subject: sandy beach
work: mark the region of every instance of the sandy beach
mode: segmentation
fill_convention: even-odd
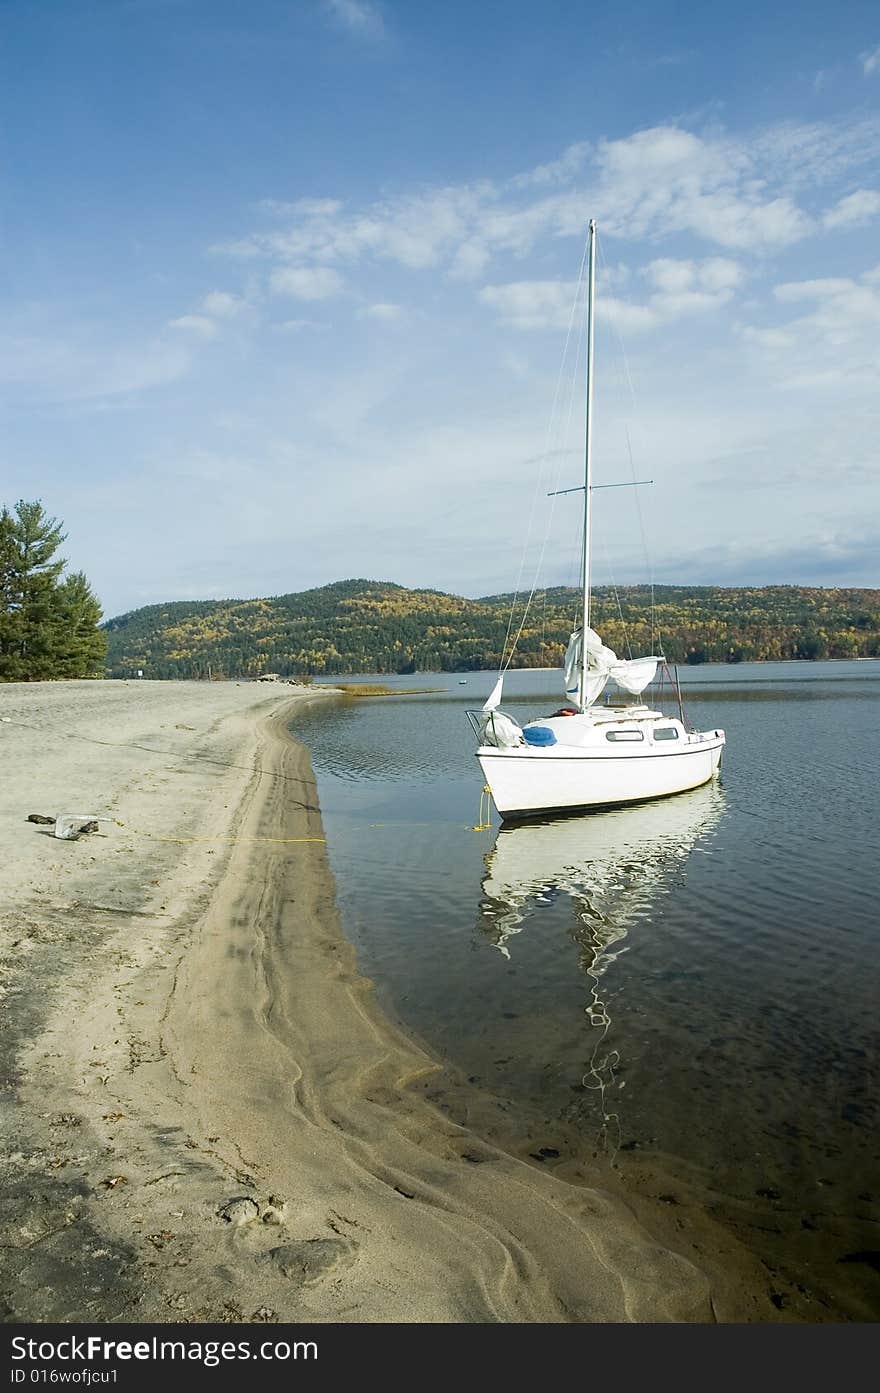
[[[287,733],[305,703],[339,698],[284,685],[140,682],[0,685],[0,789],[3,1180],[0,1204],[0,1298],[5,1322],[700,1322],[774,1319],[757,1265],[696,1219],[678,1239],[673,1223],[595,1187],[588,1174],[548,1174],[509,1145],[492,1104],[384,1018],[340,929],[309,753]],[[66,842],[28,815],[99,815],[98,829]]]

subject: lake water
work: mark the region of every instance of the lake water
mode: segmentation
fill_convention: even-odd
[[[293,733],[311,749],[344,927],[388,1011],[498,1103],[535,1163],[564,1167],[578,1157],[658,1203],[699,1203],[765,1263],[773,1305],[798,1320],[876,1320],[880,1314],[880,1181],[877,1104],[880,902],[880,662],[715,665],[680,670],[687,715],[696,728],[723,727],[728,737],[721,782],[650,805],[503,829],[493,808],[488,829],[479,830],[482,780],[465,711],[486,699],[495,674],[348,679],[441,688],[440,692],[346,701],[297,720]],[[561,702],[558,672],[509,673],[502,706],[521,721],[552,711]]]

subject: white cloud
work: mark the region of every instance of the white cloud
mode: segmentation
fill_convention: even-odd
[[[169,321],[169,327],[191,333],[201,338],[208,339],[215,337],[217,333],[217,326],[214,320],[204,315],[188,314]]]
[[[399,321],[403,316],[403,308],[398,304],[387,302],[379,302],[371,305],[364,309],[363,316],[388,322]]]
[[[325,330],[331,327],[326,322],[303,318],[297,318],[284,321],[273,326],[276,331],[284,333],[299,333],[310,329]]]
[[[485,287],[479,292],[479,299],[495,310],[505,322],[522,329],[565,329],[570,322],[576,289],[575,284],[557,281],[528,281]]]
[[[840,199],[838,203],[823,215],[823,225],[829,229],[864,225],[880,212],[880,193],[870,190],[858,190],[853,193]]]
[[[373,39],[382,38],[384,31],[384,22],[378,7],[369,0],[323,0],[324,8],[341,27],[352,33],[362,37]]]
[[[739,263],[725,258],[711,258],[701,263],[690,260],[675,260],[668,257],[652,261],[645,269],[644,273],[659,293],[672,293],[697,289],[711,293],[722,293],[737,287],[744,278],[744,271]]]
[[[491,180],[404,192],[353,208],[332,197],[305,197],[286,203],[266,199],[259,207],[280,224],[215,249],[236,257],[264,259],[277,268],[336,267],[388,260],[412,271],[442,268],[455,280],[480,278],[495,257],[526,258],[537,245],[568,237],[584,238],[588,217],[597,216],[600,231],[630,242],[658,242],[685,233],[718,248],[760,254],[793,245],[813,233],[818,221],[802,196],[875,159],[880,135],[880,120],[862,117],[838,124],[783,122],[738,138],[714,129],[701,134],[673,125],[656,126],[619,139],[572,143],[558,158],[502,181]],[[867,199],[851,196],[825,217],[854,221],[867,213]]]
[[[460,245],[452,260],[449,273],[454,279],[467,280],[475,279],[481,275],[491,257],[486,245],[475,238]]]
[[[734,290],[744,279],[744,271],[737,262],[723,258],[711,258],[701,262],[660,258],[649,263],[642,274],[652,287],[645,303],[640,304],[612,295],[602,294],[597,301],[597,317],[613,324],[619,331],[636,334],[646,332],[685,316],[710,312],[721,307],[732,298]],[[480,299],[494,309],[505,322],[522,329],[566,329],[571,321],[575,290],[573,283],[553,281],[529,281],[486,287],[480,293]]]
[[[743,267],[737,262],[723,258],[710,258],[703,262],[695,269],[699,282],[705,289],[718,291],[737,288],[743,282],[745,275]]]
[[[15,384],[17,399],[26,396],[57,403],[104,403],[123,398],[130,398],[183,377],[192,365],[189,349],[157,339],[113,339],[95,326],[44,323],[18,325],[12,320],[0,344],[0,383]]]
[[[860,54],[860,60],[863,66],[863,71],[866,76],[870,75],[875,72],[880,71],[880,45],[872,51],[865,51]]]
[[[290,202],[268,199],[261,200],[258,206],[262,210],[274,216],[286,217],[291,216],[322,217],[331,217],[341,211],[343,204],[341,200],[331,199],[304,198]]]
[[[672,293],[690,287],[694,281],[694,269],[693,262],[664,258],[652,261],[645,269],[645,274],[660,292]]]
[[[217,318],[233,318],[242,311],[246,305],[244,298],[227,292],[219,291],[212,291],[204,297],[201,307],[204,314]]]
[[[597,317],[611,324],[619,333],[636,335],[656,329],[662,320],[652,306],[635,304],[612,296],[602,298],[597,308]]]
[[[880,267],[858,278],[830,277],[783,283],[774,287],[774,297],[780,305],[799,305],[805,311],[785,324],[767,327],[741,326],[741,340],[755,347],[760,355],[760,370],[788,389],[812,390],[833,388],[850,396],[867,387],[875,393],[880,376],[877,346],[880,329]]]
[[[327,267],[314,266],[310,267],[286,267],[276,270],[271,276],[271,288],[275,294],[286,295],[306,301],[318,301],[340,294],[344,287],[344,281],[337,271]]]
[[[510,188],[524,188],[568,182],[582,170],[590,152],[589,142],[579,142],[569,146],[559,159],[537,166],[531,170],[515,176],[510,181]]]
[[[794,346],[797,338],[788,330],[772,328],[758,328],[751,326],[744,326],[741,330],[741,335],[744,341],[755,344],[762,348],[774,351],[779,350],[787,350]]]
[[[825,300],[847,293],[854,285],[853,281],[847,278],[818,278],[801,282],[781,283],[774,288],[774,295],[778,301],[789,302],[807,299],[818,300]]]
[[[368,257],[395,261],[411,269],[428,269],[453,254],[468,236],[470,227],[477,225],[480,205],[494,196],[488,186],[464,186],[458,189],[440,189],[379,201],[358,212],[343,214],[339,205],[331,200],[303,201],[291,206],[290,224],[286,229],[256,234],[215,250],[239,257],[264,257],[280,263],[354,263]]]
[[[597,157],[601,177],[597,196],[601,220],[616,236],[657,238],[665,233],[687,231],[728,248],[786,245],[806,236],[811,222],[786,193],[770,196],[767,175],[778,172],[767,166],[758,179],[756,161],[747,144],[719,136],[701,137],[675,127],[655,127],[618,140],[602,142]]]

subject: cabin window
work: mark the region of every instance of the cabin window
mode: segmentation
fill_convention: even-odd
[[[653,735],[654,741],[665,740],[674,740],[679,738],[679,734],[677,729],[673,727],[655,729]]]
[[[644,738],[643,732],[635,729],[626,730],[610,731],[606,732],[606,739],[610,741],[642,741]]]

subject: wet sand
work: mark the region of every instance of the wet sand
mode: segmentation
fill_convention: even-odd
[[[331,694],[231,683],[118,683],[11,684],[0,687],[0,791],[3,1182],[0,1197],[0,1304],[5,1322],[222,1321],[355,1322],[692,1322],[773,1320],[756,1262],[695,1212],[687,1226],[600,1189],[587,1171],[551,1174],[527,1159],[530,1140],[500,1108],[386,1020],[340,929],[309,754],[286,731],[305,702],[334,700]],[[115,818],[69,843],[26,817],[67,811]]]

